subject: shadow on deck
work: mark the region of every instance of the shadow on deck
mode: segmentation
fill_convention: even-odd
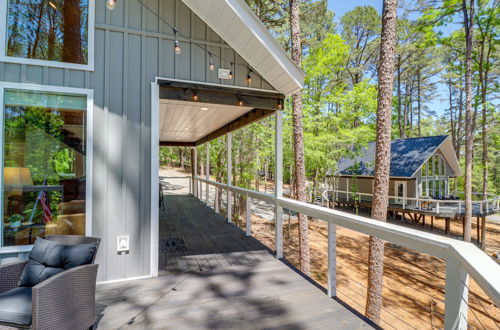
[[[341,302],[327,297],[324,292],[281,261],[273,257],[268,249],[256,240],[244,236],[244,232],[232,225],[193,197],[178,195],[166,196],[166,211],[160,216],[160,276],[156,278],[100,285],[97,291],[97,299],[99,314],[99,329],[133,328],[138,329],[218,328],[257,329],[269,328],[308,329],[314,328],[347,329],[373,328],[370,324]]]

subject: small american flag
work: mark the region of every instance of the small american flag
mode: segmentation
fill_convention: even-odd
[[[48,199],[47,192],[44,191],[40,193],[40,198],[39,196],[41,206],[43,211],[43,219],[45,223],[48,223],[52,221],[52,214],[50,209],[50,205],[48,201]]]

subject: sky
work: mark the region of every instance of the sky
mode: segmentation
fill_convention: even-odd
[[[328,0],[328,8],[335,13],[335,20],[338,22],[343,15],[357,6],[371,5],[379,11],[379,14],[382,10],[382,5],[383,1],[381,0]],[[446,86],[442,84],[438,84],[438,92],[434,98],[430,102],[426,103],[430,110],[434,111],[438,115],[442,115],[448,108],[446,93]],[[447,28],[443,28],[442,32],[446,34],[452,30],[458,28],[458,24],[451,24],[453,25]]]

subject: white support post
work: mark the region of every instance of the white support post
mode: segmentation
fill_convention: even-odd
[[[282,214],[283,210],[278,204],[278,199],[283,197],[283,165],[282,142],[282,115],[283,115],[281,111],[276,111],[275,114],[275,196],[276,200],[275,209],[275,242],[276,258],[283,258],[283,218]]]
[[[438,182],[439,186],[438,189],[438,193],[441,198],[442,196],[442,168],[441,157],[438,157],[438,177],[439,175]]]
[[[432,184],[432,196],[434,197],[436,193],[435,192],[435,187],[436,183],[435,179],[436,175],[435,170],[435,156],[433,156],[431,157],[432,161],[432,179],[433,177]]]
[[[227,183],[228,187],[232,184],[231,176],[232,174],[232,133],[230,132],[228,133],[227,134]],[[232,200],[231,196],[232,194],[229,188],[227,190],[227,222],[230,223],[232,222]]]
[[[346,196],[348,202],[349,200],[349,178],[346,178]]]
[[[197,147],[194,147],[193,150],[194,150],[193,155],[193,165],[192,163],[193,168],[193,172],[194,176],[193,180],[194,196],[197,198],[199,198],[198,191],[198,184],[195,178],[197,177]]]
[[[329,222],[328,225],[328,296],[332,298],[336,296],[336,225]]]
[[[445,329],[447,330],[456,329],[463,330],[467,329],[468,303],[468,284],[469,282],[468,275],[462,268],[459,261],[450,257],[446,262],[446,275],[445,298]]]
[[[215,190],[214,207],[214,211],[215,213],[219,213],[219,197],[220,199],[219,193],[219,189],[216,185],[215,188],[214,186]]]
[[[426,196],[429,197],[429,189],[430,191],[429,182],[429,162],[427,162],[426,167]]]
[[[199,181],[198,182],[198,188],[199,190],[198,195],[198,199],[201,201],[199,202],[203,202],[203,182]]]
[[[246,210],[245,214],[246,218],[246,235],[247,237],[251,237],[252,236],[251,229],[251,199],[249,195],[247,193],[246,198]]]
[[[206,142],[206,169],[205,171],[206,175],[206,179],[207,181],[210,180],[210,141]],[[205,203],[208,207],[209,203],[209,194],[210,188],[208,182],[206,184],[206,198]]]

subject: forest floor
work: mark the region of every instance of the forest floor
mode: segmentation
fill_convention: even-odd
[[[385,243],[383,303],[381,327],[385,328],[404,329],[425,329],[444,328],[444,318],[445,262],[441,259],[393,244]],[[366,299],[367,268],[368,256],[368,236],[342,227],[337,227],[337,297],[364,315]],[[324,221],[309,219],[309,238],[311,261],[311,278],[326,288],[327,283],[327,226]],[[497,329],[500,322],[500,309],[495,307],[483,291],[471,280],[469,284],[470,289],[469,300],[469,327],[479,329]],[[273,205],[255,201],[252,205],[252,235],[274,251],[274,234]],[[295,267],[299,268],[298,225],[295,216],[284,220],[284,258]],[[486,252],[494,258],[500,251],[500,224],[495,221],[487,221]],[[410,219],[402,219],[390,220],[392,223],[444,235],[445,224],[444,220],[434,220],[434,230],[430,229],[430,216],[425,227],[413,224]],[[462,223],[454,220],[451,224],[451,233],[447,235],[461,240]],[[187,189],[182,182],[167,180],[173,184],[170,188],[171,193],[186,193]],[[180,176],[182,172],[175,169],[161,169],[160,176]],[[242,216],[235,224],[244,229],[244,221]],[[213,206],[214,191],[212,188],[209,199],[209,205]],[[367,211],[361,210],[360,215],[370,215]],[[472,234],[476,233],[476,225],[474,220]],[[341,208],[342,211],[353,212],[351,209]],[[223,213],[225,208],[223,203],[222,208]],[[223,194],[222,201],[226,200]]]

